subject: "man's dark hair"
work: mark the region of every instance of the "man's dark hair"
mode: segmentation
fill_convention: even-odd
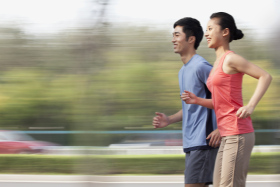
[[[190,36],[195,36],[195,41],[194,48],[196,49],[198,48],[203,37],[203,30],[201,26],[199,21],[193,18],[189,17],[185,17],[175,22],[173,28],[175,28],[177,26],[181,26],[183,27],[183,31],[186,35],[186,39],[187,41]]]

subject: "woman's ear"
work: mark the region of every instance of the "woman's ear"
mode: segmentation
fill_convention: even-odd
[[[227,28],[226,27],[223,31],[223,36],[229,36],[230,34],[230,30]]]

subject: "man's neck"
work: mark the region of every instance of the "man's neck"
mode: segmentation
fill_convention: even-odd
[[[194,51],[184,54],[181,54],[181,59],[184,64],[187,64],[190,60],[196,53],[195,49]]]

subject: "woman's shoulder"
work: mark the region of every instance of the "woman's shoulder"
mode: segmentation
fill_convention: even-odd
[[[228,54],[226,57],[227,59],[232,60],[239,59],[240,58],[244,58],[242,56],[232,51],[233,52],[229,53]]]
[[[228,65],[233,66],[241,64],[247,61],[245,58],[240,55],[233,52],[231,53],[230,53],[226,56],[225,61]]]

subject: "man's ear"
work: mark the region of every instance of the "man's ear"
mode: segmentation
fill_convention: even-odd
[[[196,38],[194,37],[196,36],[190,36],[188,39],[189,44],[190,43],[194,43]]]
[[[230,34],[230,30],[227,28],[226,27],[223,31],[223,36],[229,36]]]

